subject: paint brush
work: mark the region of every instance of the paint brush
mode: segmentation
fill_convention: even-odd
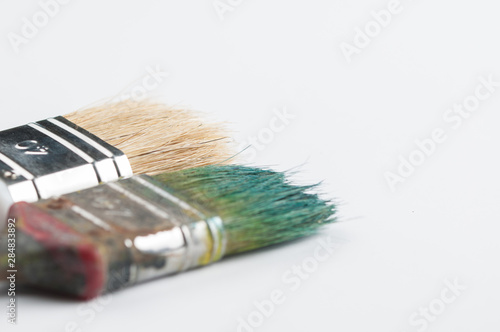
[[[137,102],[127,100],[115,103],[108,103],[78,111],[67,115],[51,118],[0,132],[0,228],[4,227],[4,221],[9,207],[15,202],[24,201],[31,202],[92,187],[102,183],[110,182],[136,174],[154,174],[219,163],[224,161],[234,155],[231,151],[227,134],[220,123],[205,123],[201,114],[183,109],[173,109],[163,104],[149,101]]]
[[[10,211],[11,231],[4,230],[1,238],[3,243],[12,242],[7,234],[14,234],[17,260],[15,264],[17,283],[23,283],[42,289],[83,299],[88,299],[145,281],[213,263],[225,257],[285,242],[315,233],[322,226],[335,220],[335,206],[312,192],[317,186],[299,186],[291,184],[284,173],[248,167],[227,165],[223,166],[209,166],[153,176],[141,175],[55,198],[34,203],[16,203]],[[9,269],[4,245],[1,272]]]

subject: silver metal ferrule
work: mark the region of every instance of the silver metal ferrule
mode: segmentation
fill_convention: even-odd
[[[67,202],[63,208],[50,210],[51,215],[61,220],[81,234],[88,234],[90,239],[97,243],[108,265],[108,283],[107,292],[152,279],[176,273],[215,262],[221,259],[225,253],[227,240],[222,220],[200,207],[192,205],[180,198],[170,189],[147,176],[143,175],[103,185],[80,192],[62,196],[60,200]],[[36,204],[47,210],[47,201],[42,201]]]
[[[4,220],[12,203],[22,201],[31,202],[88,188],[104,183],[132,176],[132,170],[128,159],[124,153],[83,129],[62,117],[56,117],[6,130],[0,132],[0,228],[3,227]]]

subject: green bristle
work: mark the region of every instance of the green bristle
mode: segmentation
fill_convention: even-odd
[[[208,167],[195,168],[173,173],[169,173],[155,176],[157,180],[188,201],[194,202],[209,209],[222,218],[228,238],[227,254],[231,255],[288,241],[312,234],[321,226],[334,221],[335,206],[329,202],[322,200],[315,194],[308,193],[317,186],[299,186],[290,184],[284,173],[243,166],[206,166]]]

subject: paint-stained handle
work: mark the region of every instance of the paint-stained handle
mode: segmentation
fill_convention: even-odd
[[[56,199],[45,200],[35,203],[18,203],[13,206],[10,216],[17,219],[18,245],[18,254],[21,258],[20,280],[33,286],[87,299],[108,292],[117,290],[144,281],[172,274],[214,262],[222,258],[225,250],[225,233],[220,218],[187,203],[148,176],[138,176],[63,196]]]

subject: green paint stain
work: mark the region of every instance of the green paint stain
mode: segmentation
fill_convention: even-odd
[[[234,166],[211,166],[189,169],[183,171],[158,175],[153,178],[164,184],[167,190],[180,196],[188,202],[193,202],[210,210],[222,218],[228,237],[227,255],[235,254],[276,244],[313,234],[322,226],[335,221],[335,213],[336,209],[333,203],[321,199],[315,194],[311,193],[318,185],[304,186],[292,185],[286,178],[286,174],[257,168],[232,165]]]

